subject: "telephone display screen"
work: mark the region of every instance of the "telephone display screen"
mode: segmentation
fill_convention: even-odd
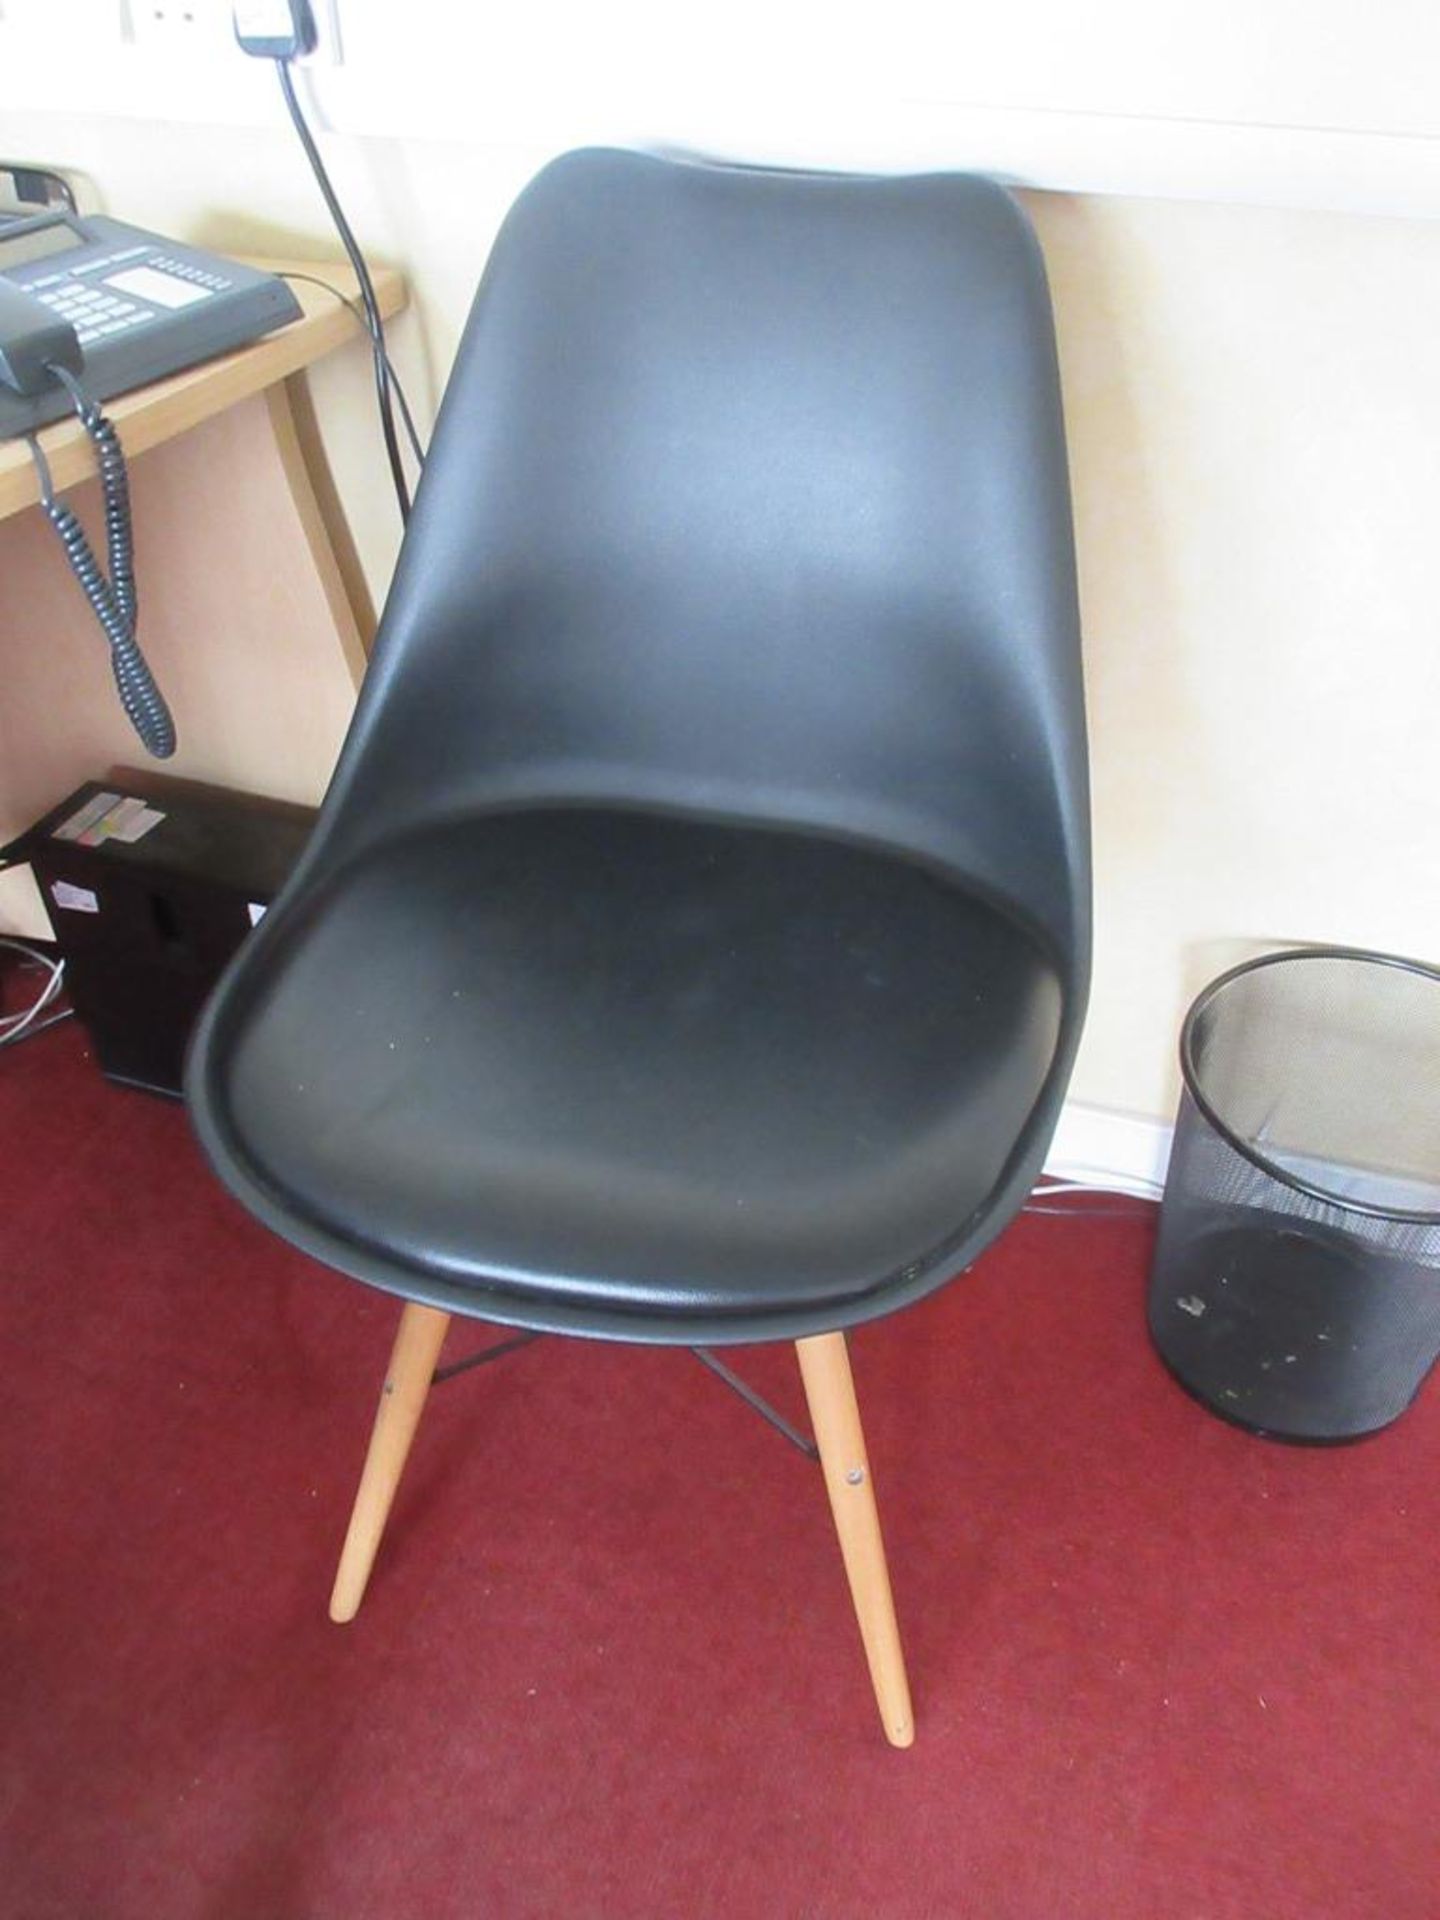
[[[74,248],[83,243],[81,237],[62,220],[51,224],[9,236],[0,227],[0,272]]]
[[[104,285],[167,309],[177,309],[210,297],[213,290],[203,285],[197,285],[148,265],[141,265],[107,277]]]

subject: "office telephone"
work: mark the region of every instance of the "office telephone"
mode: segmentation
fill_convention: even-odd
[[[277,278],[103,216],[54,211],[0,221],[0,286],[34,300],[44,311],[33,322],[57,320],[72,327],[84,357],[83,388],[96,404],[239,346],[301,315],[292,290]],[[0,370],[0,438],[14,437],[72,412],[71,396],[54,381],[27,393]],[[0,332],[0,351],[4,351],[23,327],[18,318]]]
[[[173,721],[135,638],[138,617],[127,477],[118,435],[99,403],[222,353],[300,316],[298,301],[281,280],[105,217],[51,211],[0,220],[0,438],[27,436],[39,476],[42,503],[110,646],[113,671],[123,707],[151,755],[168,758],[176,745]],[[101,566],[76,515],[56,497],[37,429],[74,412],[94,445],[104,501],[107,564]]]

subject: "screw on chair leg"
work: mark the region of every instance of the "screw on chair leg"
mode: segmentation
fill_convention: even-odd
[[[837,1332],[799,1340],[796,1348],[832,1511],[874,1691],[886,1737],[896,1747],[908,1747],[914,1740],[913,1715],[872,1483],[844,1334]]]
[[[330,1619],[342,1623],[353,1619],[361,1603],[394,1495],[418,1424],[450,1318],[448,1313],[408,1302],[401,1317],[330,1602]]]

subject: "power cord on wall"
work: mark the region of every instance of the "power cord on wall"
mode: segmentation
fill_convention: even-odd
[[[377,400],[383,438],[402,523],[408,523],[410,498],[394,417],[395,382],[385,345],[383,323],[369,270],[333,187],[298,98],[290,68],[291,60],[313,51],[316,44],[315,23],[309,0],[234,0],[233,17],[236,40],[246,54],[273,60],[286,107],[357,280],[366,328],[371,338]],[[402,395],[401,404],[411,444],[419,459],[418,437]]]
[[[273,60],[288,113],[297,133],[357,280],[374,358],[374,391],[402,525],[411,515],[411,497],[399,451],[394,402],[397,384],[386,348],[386,336],[369,268],[353,234],[298,100],[289,62],[315,52],[315,15],[308,0],[234,0],[231,10],[237,44],[256,60]],[[421,466],[419,437],[402,393],[399,399],[409,441]],[[347,297],[335,288],[329,288],[341,300]]]
[[[336,195],[296,95],[288,59],[277,58],[275,64],[286,106],[356,277],[372,346],[377,400],[386,452],[402,523],[408,523],[411,503],[395,426],[391,373],[384,339],[383,324],[368,268]]]

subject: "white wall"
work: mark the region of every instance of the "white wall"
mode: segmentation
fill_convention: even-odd
[[[1390,0],[1366,8],[1362,36],[1342,0],[1018,6],[978,31],[967,14],[803,8],[741,4],[707,15],[622,0],[604,10],[559,0],[493,21],[435,1],[340,0],[346,64],[316,70],[310,85],[336,184],[366,249],[408,273],[416,308],[395,330],[395,351],[423,413],[439,388],[495,225],[523,181],[554,151],[595,137],[829,166],[982,166],[1022,184],[1053,276],[1071,440],[1091,705],[1097,863],[1097,978],[1075,1093],[1086,1102],[1159,1116],[1173,1107],[1175,1033],[1187,998],[1221,966],[1256,945],[1323,938],[1440,957],[1431,733],[1440,698],[1440,107],[1440,8]],[[44,1],[69,17],[75,54],[61,83],[30,0],[0,1],[0,150],[81,168],[108,210],[225,249],[334,257],[337,250],[299,151],[278,117],[273,75],[224,48],[184,69],[108,41],[109,0]],[[376,593],[387,581],[396,535],[361,351],[318,368],[313,382],[335,472]]]
[[[837,0],[733,0],[690,9],[668,0],[536,0],[502,9],[438,0],[322,0],[338,14],[343,63],[321,59],[305,69],[313,109],[336,133],[561,147],[596,140],[675,145],[824,166],[981,165],[1038,186],[1412,213],[1440,214],[1440,9],[1425,0],[1279,0],[1014,0],[1007,7],[941,6],[933,0],[896,0],[882,11]],[[232,50],[225,0],[191,0],[214,24],[191,59],[125,44],[120,25],[139,0],[0,0],[0,106],[249,127],[281,124],[273,74]]]

